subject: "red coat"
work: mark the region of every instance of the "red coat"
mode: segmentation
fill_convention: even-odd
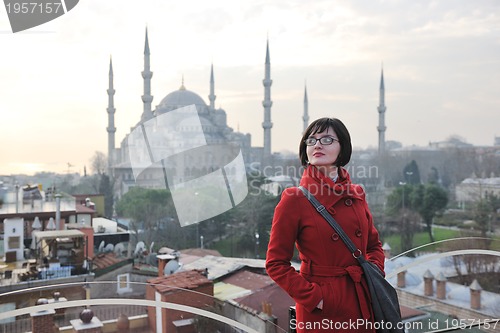
[[[316,210],[298,188],[287,188],[283,193],[280,201],[275,210],[266,259],[266,267],[268,275],[295,300],[297,320],[289,324],[299,332],[375,332],[370,326],[372,315],[368,289],[359,264],[329,224]],[[313,167],[309,165],[299,183],[309,190],[328,210],[369,261],[374,262],[383,272],[384,256],[381,243],[365,198],[365,193],[361,186],[352,184],[349,175],[345,169],[339,169],[339,176],[336,183]],[[301,264],[300,274],[290,265],[294,252],[294,244],[298,248]],[[315,308],[323,298],[323,310]],[[279,323],[284,328],[289,325]]]

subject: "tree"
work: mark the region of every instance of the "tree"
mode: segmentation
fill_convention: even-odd
[[[264,177],[256,174],[247,174],[248,188],[249,192],[246,198],[238,205],[234,208],[223,213],[213,218],[210,224],[214,231],[214,238],[206,242],[207,245],[213,241],[220,240],[230,237],[232,241],[228,255],[235,256],[241,255],[246,256],[256,251],[255,255],[265,252],[268,241],[275,206],[281,197],[266,192],[260,187],[264,181]],[[259,245],[257,245],[257,240],[256,233],[258,236]]]
[[[261,185],[263,185],[265,180],[262,176],[254,175],[248,175],[249,189],[249,193],[245,200],[235,209],[235,215],[243,222],[248,225],[247,232],[253,239],[256,233],[259,234],[259,240],[260,244],[267,244],[269,239],[269,231],[270,231],[275,208],[281,197],[281,193],[283,189],[281,189],[277,196],[263,190]]]
[[[132,222],[130,226],[135,233],[137,242],[139,239],[140,230],[144,236],[144,241],[150,244],[161,225],[165,219],[172,216],[176,216],[170,192],[166,190],[147,189],[138,187],[134,187],[128,192],[117,202],[116,209],[117,213],[121,216],[131,218]]]
[[[439,173],[436,167],[432,166],[427,178],[428,182],[434,184],[440,184],[441,182],[440,180]]]
[[[413,160],[403,168],[403,176],[407,184],[420,184],[421,181],[419,169],[417,164],[415,160]]]
[[[490,231],[494,231],[495,228],[498,221],[498,212],[500,212],[500,196],[491,193],[486,196],[489,203],[491,212],[491,216],[490,219],[491,223],[490,227]]]
[[[480,254],[462,254],[453,256],[453,262],[456,273],[455,281],[464,285],[469,285],[476,278],[482,287],[487,291],[497,292],[500,272],[499,265],[500,259],[496,256]],[[444,243],[443,248],[445,252],[450,251],[478,249],[491,249],[491,241],[487,239],[477,239],[476,234],[472,232],[465,232],[460,236],[469,238],[457,241]]]
[[[107,168],[107,158],[105,154],[99,151],[96,151],[90,161],[91,161],[91,169],[92,173],[97,174],[104,174]]]
[[[104,195],[104,210],[105,216],[109,218],[112,217],[113,213],[114,196],[113,193],[113,185],[111,181],[109,176],[105,174],[102,174],[100,178],[99,189],[99,193]]]
[[[411,249],[413,235],[414,231],[418,226],[417,216],[413,213],[418,213],[426,225],[431,242],[435,242],[432,232],[432,223],[433,219],[441,210],[445,208],[448,202],[448,195],[446,191],[435,184],[417,185],[404,184],[396,189],[388,196],[389,214],[394,215],[401,213],[402,217],[401,231],[402,249],[405,250]]]
[[[482,236],[486,237],[488,232],[492,232],[494,229],[494,221],[496,221],[497,212],[500,207],[500,197],[492,193],[486,193],[485,198],[481,197],[475,204],[473,208],[474,220],[480,231]]]
[[[431,242],[434,242],[434,238],[432,232],[432,222],[437,213],[445,208],[448,202],[448,195],[446,191],[437,185],[433,184],[427,184],[425,185],[419,185],[417,190],[412,201],[412,204],[415,209],[420,215],[425,223],[428,231]]]
[[[480,200],[475,204],[474,209],[474,220],[479,229],[481,233],[481,236],[486,237],[488,231],[490,231],[490,223],[491,212],[489,203],[485,200]]]
[[[418,227],[418,220],[416,214],[412,209],[413,205],[414,191],[416,190],[416,186],[410,185],[402,182],[403,185],[394,189],[392,193],[388,197],[388,214],[394,216],[401,215],[400,231],[401,239],[401,248],[402,252],[412,249],[413,245],[413,237],[415,232]]]

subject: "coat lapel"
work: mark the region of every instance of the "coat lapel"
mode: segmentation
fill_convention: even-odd
[[[339,176],[336,183],[331,179],[318,170],[315,166],[309,165],[306,169],[299,184],[308,189],[333,216],[335,213],[334,207],[340,200],[344,200],[348,198],[362,199],[361,195],[356,191],[353,190],[349,174],[344,168],[339,168]]]

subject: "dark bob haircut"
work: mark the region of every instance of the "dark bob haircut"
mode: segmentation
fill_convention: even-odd
[[[338,167],[345,166],[350,160],[352,152],[352,147],[350,135],[345,125],[337,118],[320,118],[314,121],[309,125],[304,133],[299,145],[299,156],[302,166],[306,167],[308,163],[305,140],[315,133],[323,132],[330,128],[332,128],[338,138],[340,146],[340,153],[334,164]]]

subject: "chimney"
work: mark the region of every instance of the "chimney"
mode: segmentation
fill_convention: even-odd
[[[31,313],[32,329],[32,333],[53,333],[55,325],[54,322],[54,317],[55,311],[51,309],[52,310],[44,310]],[[41,298],[37,300],[36,305],[43,305],[48,304],[48,300],[45,298]]]
[[[397,287],[400,288],[405,288],[406,286],[406,275],[407,271],[402,271],[397,274]]]
[[[424,295],[427,296],[433,296],[434,292],[433,287],[433,283],[434,277],[430,270],[426,270],[426,271],[423,276],[424,280]]]
[[[20,187],[16,182],[15,189],[15,202],[16,214],[20,213],[19,212],[19,187]]]
[[[56,225],[56,229],[60,230],[64,230],[64,227],[61,227],[60,223],[61,221],[61,199],[62,195],[58,193],[58,194],[55,195],[56,199],[56,219],[55,223]]]
[[[387,257],[387,259],[391,258],[391,248],[390,246],[387,242],[383,244],[382,249],[384,253],[386,259]]]
[[[446,282],[447,280],[445,276],[444,276],[442,272],[440,272],[436,277],[436,297],[439,299],[446,299]]]
[[[129,333],[130,331],[130,322],[128,316],[122,313],[119,316],[117,319],[117,333]]]
[[[272,316],[272,304],[266,301],[263,301],[262,304],[262,312],[268,314],[266,315]]]
[[[164,271],[166,264],[167,263],[169,259],[165,259],[164,260],[163,255],[157,255],[158,263],[158,277],[165,276]]]
[[[175,252],[173,252],[169,254],[159,254],[156,256],[158,261],[158,277],[162,277],[161,276],[173,274],[179,267],[178,258],[179,260],[179,253],[174,251]]]
[[[476,310],[480,310],[481,308],[481,292],[482,288],[481,287],[476,279],[474,279],[474,280],[469,287],[470,289],[470,305],[472,309]]]

